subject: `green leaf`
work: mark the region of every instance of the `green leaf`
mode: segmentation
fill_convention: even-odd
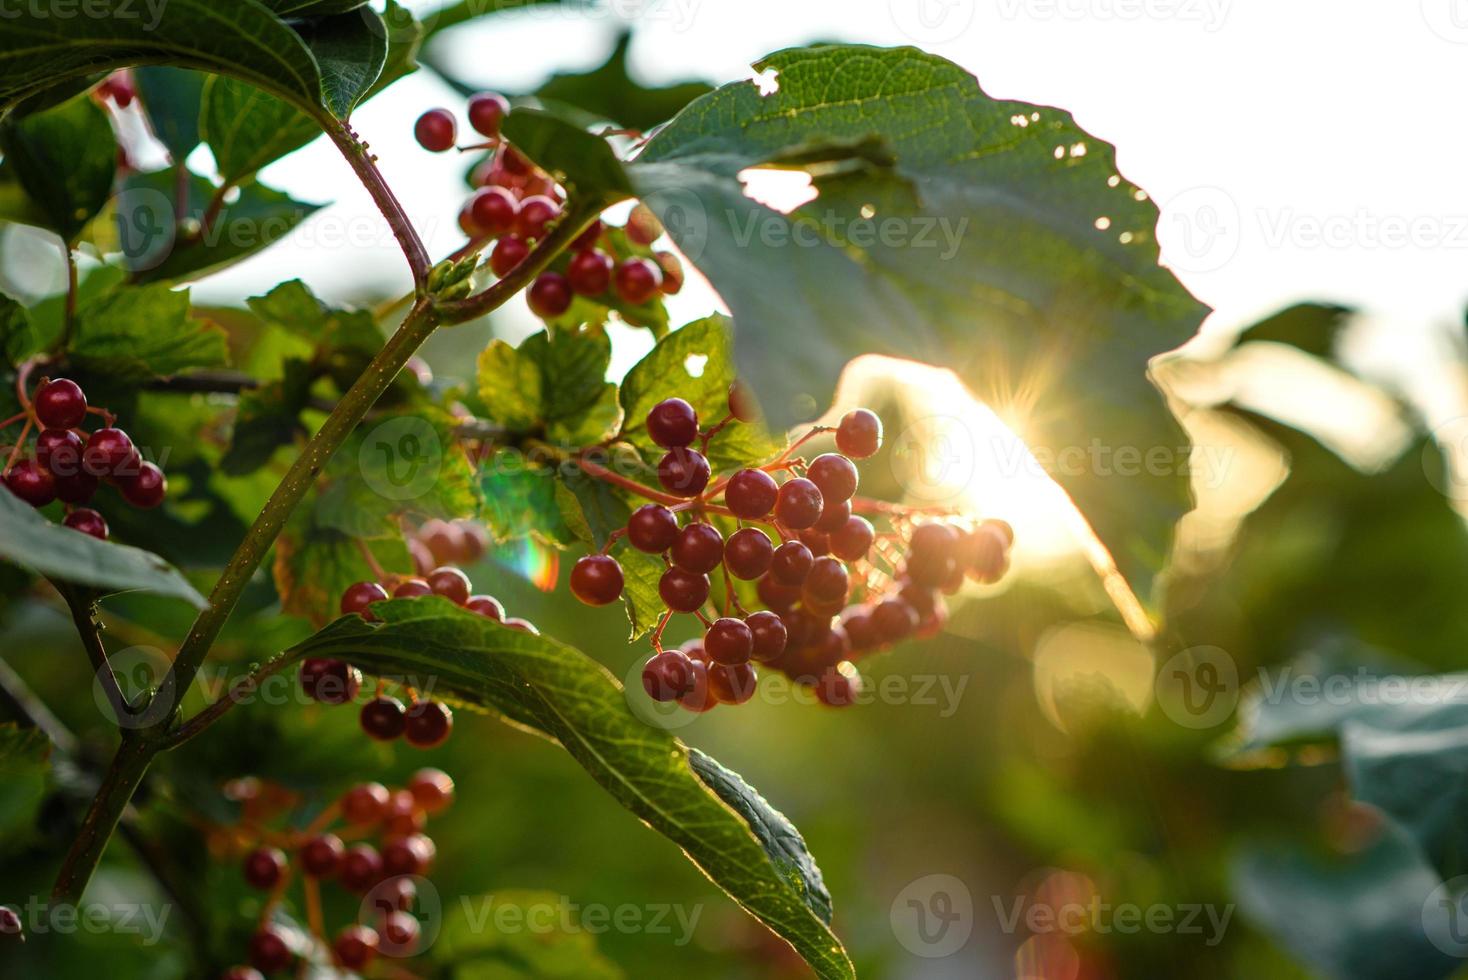
[[[1302,303],[1290,307],[1268,317],[1252,326],[1238,337],[1237,343],[1260,341],[1288,344],[1318,357],[1329,359],[1334,349],[1336,339],[1355,312],[1350,308],[1328,304]]]
[[[552,547],[563,548],[578,539],[575,531],[568,525],[557,495],[559,480],[554,471],[538,462],[529,460],[517,450],[504,448],[482,463],[479,472],[479,482],[483,505],[482,518],[492,537],[500,542],[529,537]]]
[[[74,336],[69,351],[71,360],[86,369],[107,372],[112,379],[126,381],[173,375],[192,369],[226,366],[229,358],[224,331],[190,317],[189,290],[174,290],[163,284],[121,288],[78,306]]]
[[[778,427],[824,408],[840,370],[854,354],[874,351],[954,368],[981,397],[1003,407],[1018,389],[1034,395],[1039,405],[1025,427],[1031,444],[1058,453],[1089,446],[1179,449],[1187,442],[1147,375],[1149,359],[1190,339],[1207,311],[1159,263],[1154,231],[1159,211],[1143,192],[1117,174],[1113,150],[1055,109],[988,98],[960,66],[922,51],[841,45],[778,52],[755,67],[775,73],[778,91],[764,96],[754,81],[728,85],[694,102],[650,141],[628,172],[685,254],[707,275],[734,315],[738,366]],[[1130,577],[1146,580],[1168,551],[1173,524],[1190,503],[1182,466],[1162,476],[1090,467],[1060,480]],[[819,196],[787,216],[746,197],[740,173],[760,166],[803,169]]]
[[[132,547],[103,541],[51,522],[11,493],[0,493],[0,557],[59,582],[93,587],[111,592],[141,590],[184,600],[199,608],[205,607],[205,600],[177,570],[155,555]]]
[[[305,432],[300,417],[308,404],[314,373],[310,363],[298,358],[289,358],[284,362],[282,378],[241,394],[228,448],[219,461],[219,470],[232,476],[241,476],[254,472],[266,464],[280,447],[292,444],[297,436]]]
[[[22,842],[35,822],[36,814],[44,799],[52,747],[47,735],[38,728],[22,727],[13,723],[0,724],[0,832],[6,843],[13,847]]]
[[[506,976],[533,977],[542,980],[620,980],[623,972],[597,950],[595,938],[578,922],[564,922],[559,915],[549,928],[518,928],[522,923],[543,921],[546,909],[561,909],[565,899],[552,892],[509,890],[475,897],[463,896],[446,917],[432,952],[436,963],[451,964],[454,980],[504,980]],[[499,923],[513,924],[510,928],[499,927]]]
[[[703,426],[710,426],[728,416],[728,390],[735,378],[732,356],[733,339],[728,318],[716,315],[686,325],[663,338],[623,379],[620,397],[625,415],[620,437],[634,443],[648,459],[656,459],[664,453],[647,435],[646,415],[659,402],[672,396],[682,397],[694,407]],[[708,455],[715,472],[767,461],[784,449],[785,441],[772,435],[761,423],[731,422],[710,441]]]
[[[478,365],[478,394],[491,420],[515,432],[543,431],[548,439],[562,447],[577,448],[598,443],[617,430],[621,415],[615,385],[605,380],[611,357],[610,340],[602,330],[590,329],[579,331],[557,329],[533,334],[516,349],[497,339],[481,353]]]
[[[140,64],[159,63],[232,75],[309,107],[322,104],[321,74],[302,38],[258,0],[173,0],[152,6],[132,0],[91,0],[86,17],[53,17],[44,5],[24,5],[0,32],[0,108],[7,108],[67,77],[93,74]]]
[[[376,83],[387,61],[388,49],[387,29],[380,16],[368,7],[334,16],[308,21],[297,26],[321,71],[323,103],[340,119],[347,119],[356,106]]]
[[[281,17],[301,18],[310,17],[327,17],[352,11],[364,6],[370,0],[262,0],[263,3]]]
[[[317,507],[297,507],[277,541],[272,571],[282,610],[286,614],[300,617],[319,627],[338,615],[341,595],[353,583],[376,578],[361,549],[369,549],[379,565],[387,572],[405,575],[412,573],[413,564],[401,535],[390,538],[366,540],[320,524]]]
[[[332,307],[322,301],[300,280],[290,280],[274,288],[266,295],[247,299],[247,306],[262,319],[323,348],[355,350],[374,355],[386,340],[371,313],[364,310],[345,310]]]
[[[209,145],[225,183],[237,184],[267,165],[304,146],[322,134],[316,121],[293,105],[247,83],[217,74],[209,80],[204,89],[200,123],[201,136]]]
[[[539,166],[554,175],[571,190],[579,202],[599,200],[609,203],[629,197],[632,191],[625,169],[606,139],[543,111],[517,107],[503,121],[503,133],[514,145]]]
[[[658,586],[666,567],[661,556],[648,554],[635,549],[623,537],[614,547],[612,553],[622,567],[624,575],[623,603],[629,622],[629,641],[634,641],[652,630],[667,607],[661,597]]]
[[[821,978],[854,977],[854,970],[828,925],[830,901],[803,843],[789,822],[727,771],[691,761],[688,748],[664,730],[645,724],[633,714],[618,683],[604,668],[580,652],[548,638],[509,629],[433,597],[420,600],[395,600],[373,607],[385,622],[373,626],[354,616],[341,619],[291,651],[294,655],[340,657],[376,674],[433,678],[433,695],[492,710],[507,721],[557,741],[624,807],[677,844],[728,895],[795,947]],[[739,803],[733,807],[720,795],[727,793]]]
[[[237,190],[237,196],[216,208],[211,206],[217,190],[210,182],[190,172],[182,224],[175,212],[176,178],[171,170],[130,176],[116,203],[115,217],[119,248],[135,282],[143,283],[199,279],[244,260],[277,242],[322,206],[299,201],[255,181]]]
[[[0,292],[0,349],[9,365],[16,366],[38,349],[36,332],[26,308],[16,300],[8,295]]]
[[[534,94],[543,101],[573,107],[595,118],[612,122],[624,127],[646,131],[669,120],[693,100],[711,91],[712,87],[703,82],[692,81],[657,87],[644,86],[630,77],[627,64],[632,32],[624,31],[618,38],[614,49],[604,64],[586,73],[556,73]]]
[[[143,66],[133,70],[143,108],[157,137],[169,150],[172,160],[180,165],[199,144],[202,98],[208,76],[196,71],[165,66]]]
[[[110,196],[116,174],[117,143],[106,112],[85,94],[51,109],[11,120],[0,126],[0,149],[34,206],[44,218],[45,226],[69,242],[74,242],[88,223],[101,211]]]
[[[632,508],[621,492],[604,481],[591,478],[578,468],[563,468],[557,492],[561,510],[567,521],[581,539],[597,550],[602,548],[613,532],[626,526]]]

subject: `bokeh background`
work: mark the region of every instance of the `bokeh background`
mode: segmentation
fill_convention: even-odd
[[[1327,753],[1303,768],[1228,752],[1232,714],[1200,718],[1153,679],[1176,648],[1215,647],[1240,682],[1227,687],[1231,709],[1258,668],[1294,663],[1322,673],[1360,661],[1427,673],[1461,666],[1468,629],[1459,610],[1468,557],[1461,516],[1461,418],[1468,414],[1463,311],[1468,199],[1460,174],[1468,139],[1450,97],[1468,82],[1468,23],[1449,0],[1371,6],[1238,0],[1130,4],[1119,0],[911,0],[805,3],[648,0],[638,3],[545,6],[494,14],[436,38],[423,70],[372,102],[354,120],[436,255],[456,248],[464,162],[414,148],[410,125],[427,106],[459,101],[449,79],[517,94],[602,64],[627,32],[632,76],[647,85],[749,78],[751,61],[781,47],[823,40],[919,45],[972,69],[989,95],[1060,106],[1117,149],[1120,170],[1160,203],[1163,256],[1192,292],[1217,310],[1188,352],[1157,369],[1196,444],[1198,511],[1186,520],[1160,592],[1142,598],[1166,617],[1168,633],[1151,647],[1101,580],[1065,500],[1015,454],[1024,420],[973,401],[947,377],[884,361],[856,364],[839,397],[884,409],[890,432],[941,446],[935,471],[891,451],[869,463],[863,478],[898,491],[916,484],[1016,525],[1015,573],[1002,586],[962,596],[944,635],[871,661],[870,688],[891,693],[843,712],[770,698],[689,721],[678,734],[742,774],[802,830],[836,900],[836,927],[864,976],[890,978],[1292,977],[1314,975],[1294,956],[1330,929],[1330,901],[1355,894],[1327,873],[1378,847],[1379,824],[1347,799],[1341,769]],[[218,787],[232,775],[266,774],[318,802],[367,774],[391,782],[428,763],[453,773],[460,801],[434,828],[440,859],[432,881],[443,899],[533,891],[579,907],[664,907],[672,933],[613,928],[593,938],[605,965],[579,951],[554,975],[800,977],[805,969],[659,838],[618,807],[558,748],[484,719],[463,718],[450,744],[426,754],[368,746],[349,711],[251,706],[166,762],[169,811],[229,815]],[[233,304],[296,275],[332,301],[372,305],[409,287],[398,250],[332,147],[319,140],[261,175],[300,200],[333,202],[273,249],[197,287],[198,302]],[[216,900],[175,914],[161,944],[86,931],[19,967],[16,976],[92,976],[161,977],[186,975],[179,943],[190,931],[242,949],[254,907],[232,863],[211,858],[203,835],[182,816],[164,828],[179,862]],[[0,619],[0,650],[90,754],[103,754],[111,733],[79,668],[71,626],[55,600],[10,594]],[[554,557],[534,547],[497,548],[469,573],[510,608],[626,676],[638,660],[619,607],[588,611],[551,583]],[[17,780],[0,808],[6,892],[44,895],[88,777],[62,771],[59,789]],[[538,326],[518,302],[490,322],[436,336],[424,355],[439,376],[458,377],[490,336],[516,341]],[[111,637],[131,647],[167,649],[187,626],[178,607],[136,595],[108,601]],[[308,630],[275,614],[266,588],[237,617],[219,659],[237,669],[267,635],[284,647]],[[57,291],[56,271],[22,229],[6,227],[0,281],[29,297]],[[88,897],[149,895],[155,886],[118,845]],[[717,309],[718,297],[696,281],[670,304],[677,323]],[[645,332],[614,327],[614,373],[633,364],[652,344]],[[1093,910],[1080,930],[1046,928],[1025,912],[1071,906]],[[1121,929],[1112,908],[1167,909],[1172,925]],[[1260,858],[1283,846],[1303,848],[1319,865]]]

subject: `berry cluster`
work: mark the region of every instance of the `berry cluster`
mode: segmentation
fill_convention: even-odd
[[[531,248],[563,216],[566,194],[556,181],[501,137],[500,125],[510,106],[503,96],[482,92],[469,100],[467,112],[472,128],[487,141],[463,149],[490,149],[492,155],[472,173],[471,181],[476,189],[460,210],[459,225],[474,246],[493,245],[488,263],[496,276],[505,277],[529,255]],[[619,239],[610,236],[608,226],[599,220],[576,238],[568,252],[537,277],[528,290],[527,300],[535,315],[551,320],[567,312],[577,296],[606,299],[610,294],[629,306],[642,306],[662,294],[674,295],[681,289],[685,275],[680,260],[670,252],[648,252],[648,247],[663,234],[662,226],[650,209],[640,204],[633,209]],[[444,152],[456,146],[458,122],[450,111],[439,107],[422,114],[414,130],[420,145],[432,152]]]
[[[128,504],[143,509],[158,507],[166,497],[167,481],[159,466],[143,460],[128,434],[115,426],[111,413],[89,405],[83,389],[70,379],[42,379],[21,413],[1,423],[0,428],[23,421],[22,430],[7,459],[2,480],[11,492],[38,509],[59,500],[65,505],[64,525],[106,541],[110,533],[102,514],[83,505],[91,501],[103,481],[115,487]],[[104,425],[88,433],[80,427],[89,413],[102,417]],[[27,439],[33,429],[38,431],[32,445],[28,446]]]
[[[914,635],[936,633],[946,616],[942,595],[955,593],[966,579],[995,582],[1006,572],[1013,536],[1008,524],[994,519],[971,527],[935,520],[918,523],[916,511],[855,497],[860,477],[853,461],[873,456],[882,445],[881,419],[863,408],[846,414],[834,431],[837,450],[806,461],[791,455],[798,446],[827,428],[815,427],[775,461],[759,468],[745,468],[715,482],[705,453],[711,434],[734,421],[754,421],[758,413],[747,391],[736,383],[730,390],[728,416],[710,429],[703,429],[691,404],[672,397],[655,405],[645,420],[650,438],[666,452],[656,467],[662,495],[640,490],[657,501],[639,507],[619,532],[635,550],[662,556],[667,566],[658,590],[670,613],[695,614],[705,626],[704,635],[676,650],[662,650],[663,619],[653,637],[655,654],[644,667],[643,682],[650,697],[698,711],[751,699],[757,683],[756,662],[814,687],[821,701],[836,706],[852,702],[859,678],[848,662]],[[588,605],[606,605],[621,596],[625,579],[619,563],[605,551],[579,559],[570,575],[572,592]],[[721,569],[725,586],[723,609],[708,615],[713,573]],[[733,580],[752,582],[762,608],[751,612],[741,600]],[[739,527],[726,537],[706,516],[734,517]],[[890,528],[880,531],[858,509],[882,515]]]
[[[270,922],[273,910],[284,896],[295,873],[303,878],[313,935],[341,969],[364,972],[381,952],[400,958],[416,953],[421,927],[411,912],[417,893],[414,878],[427,874],[437,853],[433,840],[424,834],[429,817],[446,809],[454,799],[453,779],[438,769],[423,769],[413,775],[405,787],[392,790],[376,782],[355,785],[305,829],[274,832],[260,826],[262,820],[288,807],[293,798],[287,792],[274,792],[256,779],[234,780],[225,793],[245,804],[245,818],[229,843],[249,846],[241,866],[247,884],[269,894],[261,925],[249,941],[249,966],[236,966],[225,974],[225,980],[243,980],[293,970],[303,949],[304,936]],[[373,921],[348,924],[328,940],[320,916],[319,887],[331,880],[348,893],[367,897],[362,909],[370,911]],[[339,822],[346,823],[340,835],[331,831]]]

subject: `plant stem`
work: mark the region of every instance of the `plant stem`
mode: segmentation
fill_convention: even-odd
[[[210,726],[230,709],[254,693],[262,681],[289,666],[296,658],[280,655],[267,662],[255,672],[234,682],[225,694],[171,732],[160,747],[165,750],[171,750],[187,742]]]
[[[318,117],[318,122],[336,145],[368,191],[400,244],[411,270],[416,291],[419,296],[425,295],[428,278],[432,263],[422,242],[403,208],[375,165],[375,160],[366,147],[345,124],[328,114]]]
[[[92,604],[79,598],[68,588],[62,588],[61,592],[71,612],[74,624],[91,662],[94,674],[102,687],[114,714],[116,723],[120,725],[133,715],[133,709],[122,692],[110,663],[93,614]]]

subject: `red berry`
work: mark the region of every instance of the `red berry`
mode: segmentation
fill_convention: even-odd
[[[370,612],[369,607],[372,603],[389,599],[387,591],[377,582],[364,581],[353,584],[345,591],[340,602],[340,609],[343,614],[359,614],[369,621],[374,619]]]
[[[803,584],[810,571],[814,561],[814,556],[805,544],[795,541],[787,541],[774,550],[769,574],[775,582],[785,587],[798,588]]]
[[[770,474],[760,469],[747,468],[738,471],[731,478],[725,489],[725,499],[728,506],[738,517],[749,520],[758,520],[767,516],[774,507],[778,498],[779,486]]]
[[[447,109],[432,109],[420,116],[415,125],[415,137],[422,147],[432,152],[444,152],[454,147],[456,140],[457,123],[454,116]]]
[[[433,594],[433,590],[426,580],[416,578],[405,580],[396,586],[392,594],[393,598],[415,598]]]
[[[325,658],[310,658],[303,662],[300,673],[300,681],[303,692],[310,698],[321,703],[335,705],[344,704],[354,700],[360,689],[362,675],[358,669],[340,660]]]
[[[759,528],[747,527],[735,532],[727,541],[724,550],[724,563],[729,572],[737,578],[745,580],[757,579],[769,570],[775,549],[767,534]]]
[[[395,910],[386,915],[383,920],[380,938],[383,948],[396,957],[408,956],[415,952],[420,935],[420,926],[417,920],[406,912]]]
[[[814,560],[811,570],[804,583],[803,590],[806,597],[821,603],[844,602],[850,587],[848,572],[844,564],[832,557],[822,557]]]
[[[427,817],[418,804],[415,796],[408,789],[400,789],[393,792],[384,813],[382,823],[384,837],[406,836],[421,832],[426,825]]]
[[[771,574],[767,574],[757,581],[757,592],[762,603],[770,609],[778,613],[786,612],[800,600],[800,587],[792,587],[780,584]]]
[[[707,573],[718,567],[724,556],[724,541],[720,532],[708,523],[695,523],[684,527],[671,547],[671,557],[674,564],[689,571],[697,573]]]
[[[426,872],[436,853],[436,849],[431,839],[421,834],[413,834],[387,841],[382,850],[383,865],[385,874],[390,877],[407,876],[421,876]]]
[[[12,908],[0,906],[0,941],[15,941],[24,942],[24,928],[19,916]]]
[[[493,138],[499,136],[502,118],[510,112],[510,104],[505,97],[496,93],[483,92],[476,94],[469,99],[467,112],[471,126],[482,135]]]
[[[806,610],[794,610],[780,616],[787,632],[787,651],[797,651],[816,639],[828,629],[828,621],[817,616]]]
[[[482,229],[480,237],[498,237],[515,229],[521,205],[512,193],[500,187],[486,187],[477,191],[469,202],[473,222],[476,228]]]
[[[452,713],[446,705],[435,701],[415,702],[406,712],[405,738],[409,744],[422,749],[433,748],[443,743],[448,737],[452,729]]]
[[[710,689],[708,664],[701,660],[691,659],[690,664],[693,677],[693,682],[685,693],[678,697],[678,703],[685,709],[700,713],[705,712],[716,706],[718,702]]]
[[[575,253],[570,261],[567,274],[572,290],[579,295],[588,296],[599,296],[605,293],[610,285],[613,262],[611,258],[599,250],[593,249]]]
[[[254,967],[267,974],[287,971],[294,965],[295,957],[281,930],[272,925],[264,925],[251,938],[249,944],[249,960]]]
[[[787,527],[797,530],[813,527],[820,518],[824,503],[820,489],[811,481],[804,478],[794,478],[780,487],[775,508],[776,520]]]
[[[874,609],[871,614],[874,627],[885,642],[894,643],[907,637],[915,631],[919,622],[918,612],[905,600],[898,598],[892,598],[881,601]]]
[[[745,623],[751,633],[751,659],[767,664],[776,660],[785,652],[788,639],[786,625],[777,614],[767,611],[760,611],[752,614],[746,618]]]
[[[265,980],[264,975],[252,967],[246,966],[234,966],[229,969],[222,975],[221,980]],[[4,932],[1,928],[0,932]]]
[[[118,476],[123,477],[136,475],[141,466],[141,459],[130,437],[120,429],[107,427],[95,430],[88,438],[82,453],[82,465],[85,472],[100,477]]]
[[[511,234],[499,239],[491,254],[489,264],[495,275],[502,278],[508,275],[526,259],[530,250],[528,245],[521,239]]]
[[[674,611],[690,613],[700,608],[708,598],[710,587],[709,579],[706,575],[695,573],[675,566],[670,568],[661,576],[659,584],[659,593],[665,604]]]
[[[349,823],[361,825],[374,823],[380,820],[390,800],[390,795],[387,789],[379,783],[372,782],[357,785],[343,795],[340,805],[343,816]]]
[[[490,237],[487,229],[479,223],[473,209],[474,200],[472,197],[461,206],[458,216],[458,225],[465,236],[471,239],[480,239]]]
[[[356,972],[362,972],[371,964],[377,955],[379,944],[379,937],[376,931],[367,926],[356,924],[347,927],[340,931],[333,942],[333,950],[337,960],[344,968]]]
[[[131,505],[140,509],[151,509],[161,504],[166,496],[167,480],[161,470],[152,462],[142,462],[135,476],[116,478],[117,485],[125,500]]]
[[[504,620],[504,625],[509,628],[528,633],[532,635],[539,635],[539,629],[523,618],[515,617]]]
[[[623,572],[618,562],[608,555],[589,555],[581,558],[575,563],[570,578],[571,590],[578,599],[587,605],[600,606],[613,602],[621,596],[624,584]]]
[[[710,692],[719,703],[735,705],[746,703],[753,697],[757,687],[757,672],[753,665],[746,662],[735,665],[713,664],[708,667],[708,680]]]
[[[625,229],[628,239],[638,245],[649,245],[663,234],[663,228],[655,213],[645,204],[639,202],[629,213]]]
[[[728,405],[730,413],[738,421],[748,423],[756,421],[761,417],[761,411],[752,391],[742,382],[735,380],[730,386],[728,393]]]
[[[417,806],[427,813],[438,813],[448,808],[454,800],[455,784],[451,777],[441,770],[433,768],[425,768],[417,771],[410,778],[406,787],[411,794]]]
[[[681,290],[685,281],[685,274],[683,266],[678,257],[668,252],[660,251],[653,254],[653,258],[662,273],[663,279],[661,289],[664,295],[677,295]]]
[[[704,637],[703,645],[712,660],[720,664],[731,665],[746,663],[752,655],[753,637],[750,627],[742,620],[728,617],[716,620],[709,628]]]
[[[551,319],[562,315],[571,307],[574,297],[571,285],[565,276],[553,271],[545,271],[538,276],[527,293],[527,300],[532,312],[543,319]]]
[[[355,894],[365,894],[376,886],[383,878],[383,861],[377,850],[369,844],[355,844],[346,850],[341,860],[338,878],[343,888]]]
[[[838,500],[827,497],[824,500],[822,512],[812,531],[820,534],[824,537],[844,527],[852,515],[852,504],[850,500]],[[823,546],[827,546],[829,542],[823,541]]]
[[[596,247],[600,241],[604,230],[604,224],[599,219],[593,221],[584,231],[580,233],[570,246],[573,252],[582,252]]]
[[[360,725],[364,732],[375,740],[384,741],[392,741],[403,734],[405,724],[403,704],[395,698],[383,695],[368,702],[363,706],[359,719]]]
[[[616,292],[623,302],[635,306],[643,305],[657,295],[662,285],[662,274],[660,268],[648,259],[635,257],[627,259],[617,266],[614,273],[614,280]]]
[[[918,585],[929,588],[939,588],[950,578],[956,564],[960,545],[959,535],[951,526],[940,523],[926,523],[915,528],[908,544],[909,550],[906,565],[907,575]]]
[[[847,561],[857,561],[866,557],[875,540],[875,531],[870,522],[860,516],[852,516],[837,530],[830,532],[828,540],[832,555]]]
[[[966,572],[976,581],[988,584],[998,581],[1004,574],[1008,562],[1007,553],[1012,541],[1012,531],[1006,523],[999,521],[985,523],[966,536],[961,547]]]
[[[504,143],[498,158],[498,163],[507,174],[518,177],[524,177],[530,175],[535,169],[533,163],[512,145]]]
[[[694,682],[693,666],[688,655],[676,650],[666,650],[650,658],[644,666],[641,677],[644,688],[649,697],[656,701],[664,703],[675,700],[690,690]]]
[[[21,459],[6,473],[4,479],[7,486],[13,494],[34,507],[42,507],[52,502],[56,497],[57,490],[55,478],[49,470],[33,459]]]
[[[326,878],[336,874],[345,853],[345,848],[340,838],[330,833],[324,833],[310,838],[300,847],[297,856],[300,866],[306,875],[316,878]]]
[[[831,707],[845,707],[854,703],[861,690],[860,676],[852,669],[844,670],[832,665],[822,672],[815,682],[814,688],[817,698],[825,705]]]
[[[867,409],[856,409],[846,414],[839,422],[835,438],[838,449],[850,459],[864,459],[876,454],[882,443],[882,426],[880,418]]]
[[[247,854],[243,863],[243,872],[246,882],[252,887],[262,890],[270,890],[278,884],[284,874],[286,866],[286,856],[278,849],[271,847],[258,847]]]
[[[45,429],[37,436],[35,450],[35,459],[55,476],[73,476],[81,472],[84,446],[81,438],[73,431],[62,429]]]
[[[443,566],[430,572],[426,580],[434,593],[449,599],[456,604],[463,605],[468,601],[472,590],[470,580],[460,569],[450,566]]]
[[[47,382],[39,387],[34,396],[33,407],[42,427],[50,429],[70,429],[79,426],[86,416],[87,400],[82,390],[76,383],[66,379],[56,379]]]
[[[65,526],[90,535],[101,540],[107,540],[109,536],[109,528],[101,514],[94,510],[83,508],[68,513],[62,522]]]
[[[824,498],[842,501],[849,500],[855,493],[860,479],[856,467],[848,457],[837,453],[827,453],[816,457],[807,468],[806,475],[821,491]]]
[[[466,602],[465,608],[472,612],[497,622],[504,622],[504,610],[502,604],[493,597],[485,595],[474,595]]]
[[[75,505],[87,503],[95,494],[99,486],[98,478],[84,472],[80,472],[67,476],[58,476],[55,481],[56,497],[66,503]]]
[[[646,420],[648,435],[655,444],[666,449],[686,447],[692,444],[699,434],[699,423],[697,414],[692,405],[683,399],[674,397],[659,402],[647,413]]]
[[[672,511],[659,504],[645,504],[632,513],[627,524],[627,537],[630,544],[640,551],[651,554],[660,554],[668,550],[676,539],[679,531],[677,520]]]
[[[659,482],[666,491],[677,496],[689,498],[696,497],[706,489],[711,475],[710,466],[707,459],[698,451],[685,448],[673,448],[659,462],[657,471]]]
[[[800,541],[809,548],[813,556],[818,557],[828,555],[830,552],[828,535],[816,528],[811,528],[800,531],[797,535]]]
[[[853,650],[866,650],[881,646],[884,640],[870,612],[863,606],[854,606],[843,615],[842,623]]]
[[[520,204],[520,209],[516,222],[516,233],[523,239],[539,240],[543,238],[549,225],[561,216],[562,210],[558,202],[551,198],[543,195],[536,195],[525,198]]]

